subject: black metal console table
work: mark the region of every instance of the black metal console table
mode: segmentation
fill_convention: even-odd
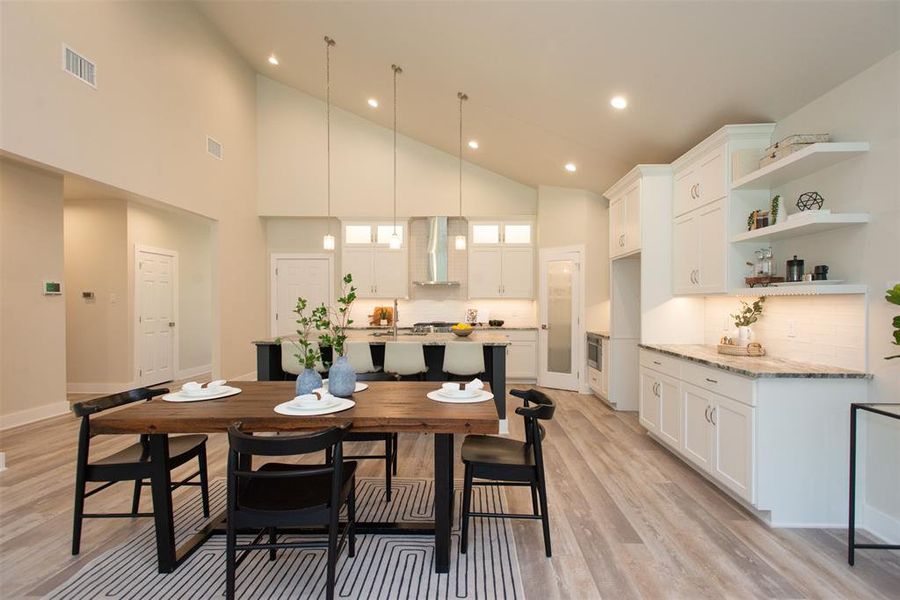
[[[848,545],[848,563],[852,566],[855,562],[855,550],[860,549],[891,549],[896,550],[900,549],[900,545],[888,544],[862,544],[856,543],[855,536],[856,469],[857,439],[857,417],[860,410],[900,421],[900,403],[875,404],[871,403],[851,403],[850,443],[849,502]]]

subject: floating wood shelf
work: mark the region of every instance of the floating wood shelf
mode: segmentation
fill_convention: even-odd
[[[812,282],[806,285],[788,286],[775,286],[733,289],[730,293],[736,296],[782,296],[805,295],[829,295],[852,294],[865,294],[867,291],[867,286],[863,284],[817,284]]]
[[[825,213],[818,211],[806,211],[801,213],[797,213],[774,225],[738,234],[731,238],[731,242],[762,241],[773,241],[803,236],[846,226],[862,224],[869,222],[869,213],[845,213],[841,214]]]
[[[733,182],[731,186],[733,190],[753,190],[770,189],[800,178],[857,155],[868,151],[870,146],[868,142],[829,142],[811,144],[805,148],[767,165]]]

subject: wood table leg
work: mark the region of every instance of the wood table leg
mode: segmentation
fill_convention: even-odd
[[[177,566],[174,530],[174,524],[171,487],[171,475],[168,467],[169,459],[169,450],[166,434],[154,434],[149,436],[151,471],[151,484],[158,563],[158,569],[160,573],[171,573]]]
[[[450,558],[453,483],[452,476],[453,434],[435,434],[434,458],[435,462],[435,492],[434,507],[435,529],[435,572],[440,573],[449,572]]]

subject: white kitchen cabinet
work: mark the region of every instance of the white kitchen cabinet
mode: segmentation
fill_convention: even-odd
[[[727,262],[728,252],[726,199],[721,199],[675,218],[673,226],[673,290],[675,294],[704,294],[723,293],[727,291]]]
[[[660,426],[660,396],[658,390],[659,381],[655,373],[649,369],[641,368],[639,377],[640,377],[639,421],[641,425],[651,432],[659,434]]]
[[[610,355],[610,344],[608,338],[601,338],[601,346],[602,352],[600,382],[600,394],[605,398],[609,398],[609,377]]]
[[[659,429],[658,434],[661,440],[667,443],[676,450],[681,446],[681,437],[682,409],[680,384],[678,380],[665,375],[657,375],[657,389],[660,405]]]
[[[380,222],[343,222],[342,260],[341,269],[344,274],[349,273],[353,275],[353,284],[357,289],[357,296],[361,298],[408,298],[408,247],[406,243],[406,230],[405,223],[397,223],[396,230],[402,241],[401,249],[392,249],[387,245],[394,230],[394,223]]]
[[[681,450],[682,454],[704,471],[710,472],[713,458],[713,447],[714,437],[710,428],[709,416],[711,404],[715,402],[715,394],[687,383],[683,383],[681,387],[681,393],[683,413]]]
[[[507,381],[521,381],[532,382],[537,380],[537,331],[526,330],[528,331],[511,331],[506,334],[511,343],[507,348]]]
[[[712,425],[713,436],[712,447],[714,453],[711,465],[711,472],[714,477],[742,498],[749,501],[753,501],[753,462],[754,428],[754,408],[720,395],[714,395],[709,414],[709,419]]]
[[[535,260],[533,242],[533,224],[529,222],[470,222],[470,246],[468,252],[469,271],[468,280],[468,293],[470,298],[518,298],[529,299],[534,297],[534,278]]]
[[[714,201],[726,196],[727,192],[726,183],[726,163],[725,159],[728,146],[723,143],[687,166],[681,168],[675,176],[674,189],[674,216],[679,216]]]
[[[633,253],[641,249],[641,182],[638,178],[626,189],[610,200],[609,211],[610,235],[609,239],[610,249],[610,257],[615,258]]]

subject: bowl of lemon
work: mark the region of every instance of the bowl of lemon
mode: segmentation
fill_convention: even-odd
[[[470,335],[474,330],[472,325],[464,323],[458,323],[450,327],[451,332],[460,337],[466,337]]]

